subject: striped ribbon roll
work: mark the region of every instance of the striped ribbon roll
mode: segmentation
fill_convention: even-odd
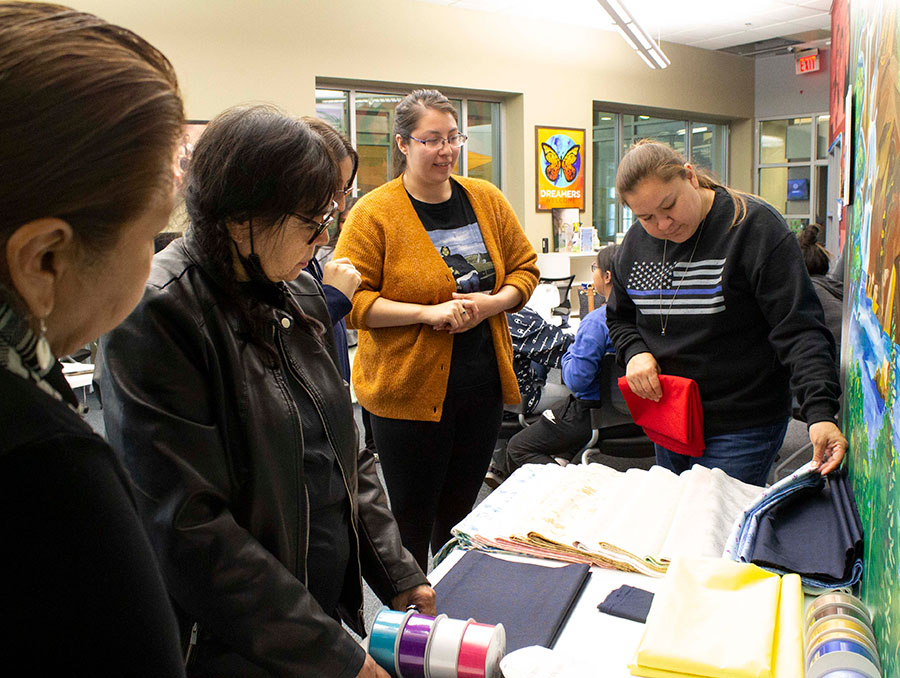
[[[416,613],[412,613],[406,620],[400,635],[397,657],[399,673],[403,678],[425,678],[425,660],[426,650],[430,634],[436,618]]]
[[[432,636],[430,644],[427,650],[427,664],[426,672],[430,678],[457,678],[458,657],[463,637],[466,629],[473,620],[462,620],[446,618],[440,622]]]
[[[372,657],[382,668],[391,673],[396,673],[396,648],[398,637],[408,613],[392,610],[385,607],[377,614],[373,623],[369,639],[368,652]]]
[[[457,673],[458,678],[500,678],[499,664],[505,653],[506,641],[504,628],[501,623],[495,626],[472,622],[465,630],[460,648]]]

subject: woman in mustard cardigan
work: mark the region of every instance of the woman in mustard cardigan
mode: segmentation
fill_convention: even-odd
[[[369,413],[391,503],[405,545],[425,570],[430,545],[434,553],[450,536],[450,529],[472,509],[499,433],[503,404],[520,401],[512,362],[512,345],[504,312],[519,310],[530,296],[538,279],[536,256],[506,198],[489,182],[450,175],[467,137],[459,132],[456,109],[441,93],[434,90],[416,90],[396,107],[393,129],[400,159],[399,177],[362,197],[347,219],[334,255],[349,258],[363,276],[348,319],[360,332],[352,379],[359,402]]]

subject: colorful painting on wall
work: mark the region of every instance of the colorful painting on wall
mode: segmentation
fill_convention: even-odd
[[[584,171],[585,129],[536,126],[536,210],[550,210],[554,208],[571,208],[584,209]]]
[[[844,429],[850,442],[849,464],[855,495],[866,532],[865,568],[860,592],[871,610],[885,676],[900,676],[900,455],[900,322],[898,284],[900,272],[900,72],[898,65],[898,6],[891,0],[863,2],[850,1],[850,69],[848,83],[852,89],[852,123],[845,120],[845,152],[852,151],[853,171],[853,204],[849,211],[847,294],[848,329],[842,355],[845,372]]]

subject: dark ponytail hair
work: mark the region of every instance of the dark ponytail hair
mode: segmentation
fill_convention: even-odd
[[[288,213],[321,214],[330,207],[339,175],[336,161],[321,136],[302,120],[286,115],[274,107],[260,105],[228,109],[210,122],[196,144],[185,179],[185,205],[194,235],[224,292],[223,304],[233,307],[248,338],[263,347],[269,345],[264,336],[266,324],[256,300],[240,291],[234,267],[234,247],[229,226],[246,223],[255,237],[272,229],[282,229]],[[306,316],[308,328],[313,334],[320,335],[325,329],[317,320]],[[273,283],[273,289],[284,287]]]
[[[807,270],[810,275],[824,275],[828,273],[831,255],[826,248],[821,245],[818,241],[818,237],[821,227],[817,224],[809,224],[803,228],[797,236]]]
[[[677,177],[685,179],[687,175],[686,160],[682,155],[666,144],[648,139],[643,139],[636,142],[619,163],[616,176],[616,190],[618,199],[622,204],[626,204],[624,196],[633,190],[646,177],[655,177],[664,182],[670,181]],[[727,192],[733,202],[734,212],[731,226],[734,227],[745,219],[747,212],[747,194],[728,187],[716,181],[711,174],[699,167],[692,167],[701,188],[711,189],[722,188]]]
[[[359,160],[358,154],[348,139],[325,121],[312,117],[306,116],[300,119],[322,137],[338,164],[349,157],[352,164],[352,169],[350,177],[346,185],[340,186],[341,191],[352,186],[358,170]]]
[[[596,259],[596,263],[599,270],[612,273],[614,270],[613,265],[613,261],[618,248],[617,244],[610,244],[600,249],[597,254]]]
[[[91,15],[51,3],[0,3],[0,178],[0,248],[26,222],[51,216],[67,221],[87,262],[98,260],[117,243],[122,230],[157,198],[172,193],[174,149],[183,127],[183,107],[174,70],[164,55],[138,35]],[[5,256],[0,256],[0,289],[8,286],[8,271]]]
[[[452,115],[453,119],[458,123],[458,114],[455,107],[440,91],[432,89],[419,89],[411,92],[397,105],[394,112],[393,129],[393,137],[399,136],[408,142],[423,114],[429,109]],[[394,178],[399,176],[406,170],[406,157],[396,146],[395,140],[394,166]]]

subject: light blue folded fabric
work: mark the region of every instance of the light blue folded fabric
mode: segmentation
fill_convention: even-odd
[[[735,522],[723,553],[724,558],[740,562],[751,562],[751,555],[756,541],[759,522],[767,511],[794,493],[813,487],[821,486],[824,481],[819,472],[808,463],[790,475],[762,491],[758,497],[742,514]],[[801,575],[802,588],[806,593],[817,594],[833,591],[853,588],[861,579],[863,568],[862,559],[855,561],[849,578],[838,582],[822,580]],[[763,567],[768,571],[778,574],[785,574],[789,571],[771,567]]]

